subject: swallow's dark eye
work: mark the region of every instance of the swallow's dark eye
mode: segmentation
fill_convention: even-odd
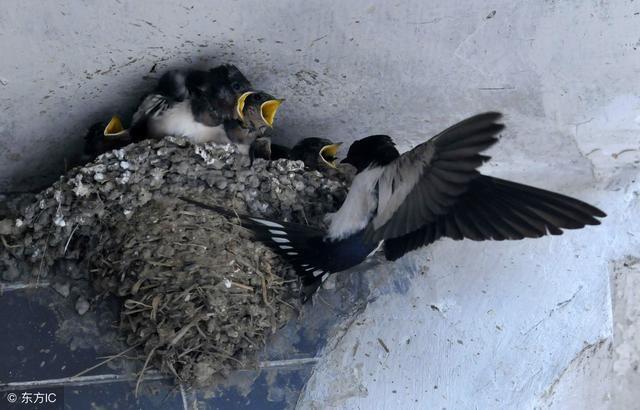
[[[233,90],[235,91],[239,91],[240,89],[240,84],[237,82],[233,82],[232,85]]]

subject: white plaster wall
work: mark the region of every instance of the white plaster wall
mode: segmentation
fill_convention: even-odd
[[[369,273],[378,286],[378,298],[332,343],[299,404],[301,408],[514,408],[548,407],[565,408],[576,403],[612,405],[608,391],[596,402],[585,394],[567,395],[579,384],[598,383],[591,369],[583,379],[572,377],[580,368],[573,359],[613,338],[609,276],[616,261],[638,254],[638,180],[640,105],[640,6],[635,1],[422,1],[220,1],[106,0],[101,2],[4,0],[0,6],[0,167],[0,190],[23,190],[51,180],[80,149],[85,127],[116,112],[127,114],[158,73],[148,73],[155,64],[159,73],[171,67],[190,65],[204,67],[224,62],[236,62],[257,85],[286,99],[275,131],[286,140],[317,135],[348,142],[371,133],[391,133],[404,151],[467,114],[488,110],[502,110],[508,127],[485,172],[578,196],[610,213],[602,226],[551,238],[513,243],[442,242]],[[387,354],[376,339],[381,338],[391,351]],[[638,353],[622,349],[632,362]]]

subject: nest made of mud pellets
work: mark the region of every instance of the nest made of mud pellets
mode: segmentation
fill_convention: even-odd
[[[59,292],[73,300],[80,314],[86,312],[86,301],[91,299],[82,284],[90,283],[96,292],[93,296],[114,295],[121,300],[120,331],[128,346],[137,348],[146,368],[153,367],[173,375],[184,384],[209,385],[232,369],[251,366],[268,335],[287,321],[298,308],[297,282],[285,264],[267,248],[251,240],[248,232],[220,215],[195,208],[175,198],[184,195],[244,212],[315,225],[322,225],[322,215],[336,209],[346,194],[347,178],[339,174],[324,175],[317,171],[306,171],[302,162],[282,160],[272,162],[257,160],[250,168],[248,157],[238,154],[232,146],[192,145],[184,140],[168,137],[160,141],[146,141],[104,154],[86,166],[72,170],[49,188],[29,200],[11,206],[12,216],[0,221],[0,263],[4,281],[48,279]]]

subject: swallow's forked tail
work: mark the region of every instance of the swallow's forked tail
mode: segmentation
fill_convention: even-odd
[[[230,209],[210,204],[206,204],[196,200],[180,196],[180,199],[195,206],[216,212],[231,220],[239,220],[241,226],[252,231],[254,238],[268,246],[276,253],[284,258],[293,268],[302,281],[302,297],[303,303],[309,300],[326,277],[331,273],[336,272],[331,265],[331,258],[326,256],[331,254],[332,243],[323,241],[325,233],[319,229],[300,224],[274,220],[261,217],[239,214]]]

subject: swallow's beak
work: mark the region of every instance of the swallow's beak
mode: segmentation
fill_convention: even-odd
[[[263,103],[260,108],[261,110],[261,115],[264,122],[271,128],[273,127],[273,123],[278,109],[281,104],[285,99],[275,99],[273,100],[269,100]]]
[[[239,119],[242,120],[244,119],[243,110],[244,110],[245,102],[248,96],[255,93],[256,92],[250,91],[243,93],[238,99],[236,103],[236,113]]]
[[[105,137],[114,138],[119,138],[128,135],[128,130],[124,129],[120,118],[114,115],[109,122],[105,128],[103,133]]]
[[[336,169],[337,167],[337,154],[338,150],[342,143],[338,143],[332,144],[322,147],[319,153],[320,157],[325,164],[330,167]]]

